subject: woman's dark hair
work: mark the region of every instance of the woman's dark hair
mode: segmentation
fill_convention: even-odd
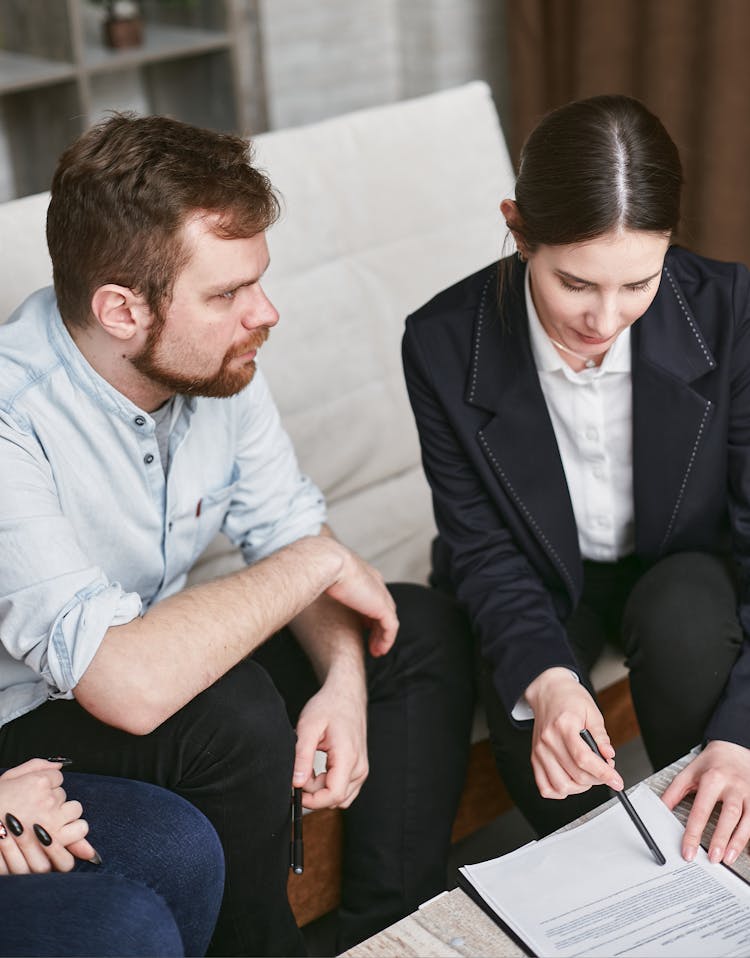
[[[682,172],[678,150],[660,120],[639,101],[625,95],[601,95],[569,103],[546,114],[530,134],[522,148],[515,193],[519,221],[509,221],[508,225],[530,253],[540,245],[561,245],[587,241],[617,228],[674,234],[679,224]]]
[[[516,201],[522,222],[515,228],[531,252],[541,243],[548,245],[582,242],[616,229],[644,230],[648,232],[673,233],[679,224],[682,168],[676,146],[659,119],[639,101],[627,96],[597,96],[564,105],[546,115],[531,133],[523,146],[516,184]]]
[[[515,195],[521,222],[512,225],[532,253],[538,244],[555,245],[585,241],[615,229],[674,233],[679,223],[682,170],[677,148],[659,119],[637,100],[623,95],[604,95],[573,102],[548,113],[527,138],[522,150]]]

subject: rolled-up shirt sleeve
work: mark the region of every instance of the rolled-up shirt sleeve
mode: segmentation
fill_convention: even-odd
[[[301,472],[292,443],[281,422],[279,414],[262,373],[258,370],[241,403],[237,442],[237,481],[222,529],[241,549],[246,563],[251,564],[304,536],[318,534],[327,517],[325,498],[313,481]]]
[[[0,639],[7,655],[0,664],[0,688],[11,684],[3,673],[11,658],[45,681],[49,697],[69,697],[94,656],[108,628],[129,622],[141,613],[141,596],[126,591],[116,582],[110,582],[101,568],[91,564],[80,548],[73,528],[64,513],[49,464],[34,434],[0,413],[0,488],[3,492],[0,504]]]

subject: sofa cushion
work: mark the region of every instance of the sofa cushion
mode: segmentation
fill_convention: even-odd
[[[4,322],[14,310],[32,291],[52,283],[52,268],[47,249],[45,227],[49,193],[40,193],[0,204],[0,236],[2,240],[2,257],[0,261],[0,322]]]
[[[498,257],[505,233],[498,202],[513,191],[514,173],[488,87],[479,81],[450,91],[350,114],[300,128],[263,134],[256,139],[257,160],[283,195],[284,215],[268,236],[272,262],[264,285],[282,316],[260,358],[304,468],[327,494],[333,530],[392,579],[425,580],[429,542],[434,532],[430,495],[422,473],[418,442],[401,370],[400,343],[405,316],[446,286]]]

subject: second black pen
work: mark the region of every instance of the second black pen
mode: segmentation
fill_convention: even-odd
[[[302,824],[303,817],[302,796],[302,788],[293,788],[292,807],[292,832],[290,846],[290,866],[294,873],[299,875],[303,873],[304,867],[304,858]]]

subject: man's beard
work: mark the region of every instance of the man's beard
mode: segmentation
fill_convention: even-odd
[[[185,376],[175,369],[166,366],[156,354],[162,336],[163,320],[157,318],[149,331],[147,340],[141,353],[132,359],[133,366],[153,382],[173,392],[189,396],[224,398],[237,394],[251,382],[256,370],[255,360],[238,365],[231,363],[238,357],[260,348],[268,338],[269,327],[260,327],[252,332],[245,343],[227,352],[218,371],[210,376]]]

